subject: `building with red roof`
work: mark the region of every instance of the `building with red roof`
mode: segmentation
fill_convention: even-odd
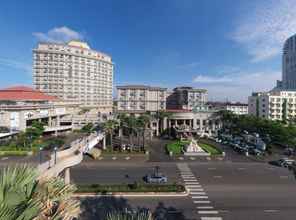
[[[58,98],[53,96],[47,95],[44,93],[40,91],[32,89],[32,88],[24,86],[15,86],[13,87],[9,87],[4,89],[0,89],[0,101],[38,101],[36,102],[42,101],[46,102],[53,101],[58,101]]]
[[[72,129],[72,125],[71,122],[65,125],[61,124],[61,119],[67,116],[70,116],[69,111],[66,104],[56,97],[48,95],[42,92],[29,87],[23,86],[14,86],[9,88],[0,89],[0,126],[8,128],[12,131],[22,131],[31,125],[34,120],[40,121],[44,123],[47,131],[60,131]]]

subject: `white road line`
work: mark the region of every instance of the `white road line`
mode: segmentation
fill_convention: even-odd
[[[219,212],[214,210],[212,211],[198,211],[199,214],[218,214]]]
[[[204,192],[190,192],[191,195],[206,195],[206,193]]]
[[[182,177],[185,181],[185,179],[188,180],[197,180],[197,178],[193,176],[191,177]]]
[[[209,201],[199,200],[197,201],[193,201],[193,203],[198,204],[208,204],[211,202]]]
[[[182,179],[186,182],[197,182],[197,180],[195,179]]]
[[[201,188],[203,186],[199,185],[186,185],[187,188]]]
[[[211,206],[199,206],[195,208],[199,209],[213,209],[215,207]]]
[[[188,183],[185,183],[185,186],[189,187],[194,186],[201,186],[198,182],[194,183],[192,182]]]
[[[280,210],[264,210],[264,212],[271,213],[278,212]]]
[[[207,195],[205,194],[200,194],[203,192],[190,192],[190,195]]]
[[[182,178],[195,178],[195,176],[193,175],[181,175]]]
[[[192,199],[208,199],[208,196],[191,196]]]
[[[247,168],[238,168],[238,170],[245,170]]]
[[[222,178],[222,176],[213,176],[213,178]]]
[[[205,191],[201,188],[196,188],[198,189],[190,189],[190,192],[201,191]]]
[[[286,178],[288,178],[288,176],[280,176],[281,179]]]
[[[201,217],[201,220],[222,220],[222,217]]]
[[[210,168],[207,169],[209,170],[214,170],[218,169],[214,167],[210,167]]]

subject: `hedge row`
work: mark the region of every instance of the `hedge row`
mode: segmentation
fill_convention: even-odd
[[[97,184],[87,185],[77,185],[77,191],[75,192],[84,193],[88,193],[86,192],[93,193],[101,193],[122,192],[184,192],[186,188],[182,185],[173,184],[157,185],[140,184],[134,183],[135,184],[131,184],[111,185],[101,185]]]

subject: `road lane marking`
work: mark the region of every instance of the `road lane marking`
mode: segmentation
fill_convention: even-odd
[[[186,182],[196,182],[198,180],[194,179],[182,179]]]
[[[212,211],[198,211],[199,214],[217,214],[220,212],[213,210],[214,211],[210,210]]]
[[[214,167],[210,167],[210,168],[207,169],[209,170],[214,170],[218,169]]]
[[[187,188],[201,188],[203,186],[199,185],[186,185]]]
[[[264,212],[268,213],[272,213],[280,211],[278,210],[274,210],[270,209],[272,210],[264,210]]]
[[[7,160],[8,158],[9,157],[5,157],[1,158],[1,160]]]
[[[213,178],[222,178],[222,176],[213,176]]]
[[[201,188],[196,188],[198,189],[189,189],[190,192],[203,191],[205,191]]]
[[[215,207],[211,206],[198,206],[197,209],[213,209]]]
[[[118,158],[116,157],[112,157],[112,160],[116,160]]]
[[[206,201],[202,200],[196,201],[197,200],[193,201],[193,203],[198,204],[209,204],[210,202],[211,201]]]
[[[201,217],[201,220],[222,220],[222,217]]]
[[[206,195],[206,193],[204,192],[190,192],[191,195]]]
[[[238,170],[245,170],[247,168],[238,168]]]
[[[281,179],[288,178],[288,176],[280,176]]]
[[[193,195],[201,195],[201,192],[194,192],[190,191],[190,194]],[[206,194],[204,193],[203,191],[204,195]]]
[[[191,196],[192,199],[208,199],[208,196]]]

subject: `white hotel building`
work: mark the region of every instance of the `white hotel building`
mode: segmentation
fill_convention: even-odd
[[[113,67],[114,67],[111,57],[103,53],[91,49],[85,42],[75,41],[71,41],[67,44],[49,43],[39,43],[36,49],[33,50],[34,62],[34,82],[35,88],[49,95],[57,97],[65,101],[73,103],[78,103],[82,106],[89,107],[95,107],[101,112],[112,112]]]
[[[272,92],[257,93],[253,93],[249,98],[249,114],[252,115],[268,119],[275,120],[288,120],[292,118],[296,117],[296,91],[270,91]]]

